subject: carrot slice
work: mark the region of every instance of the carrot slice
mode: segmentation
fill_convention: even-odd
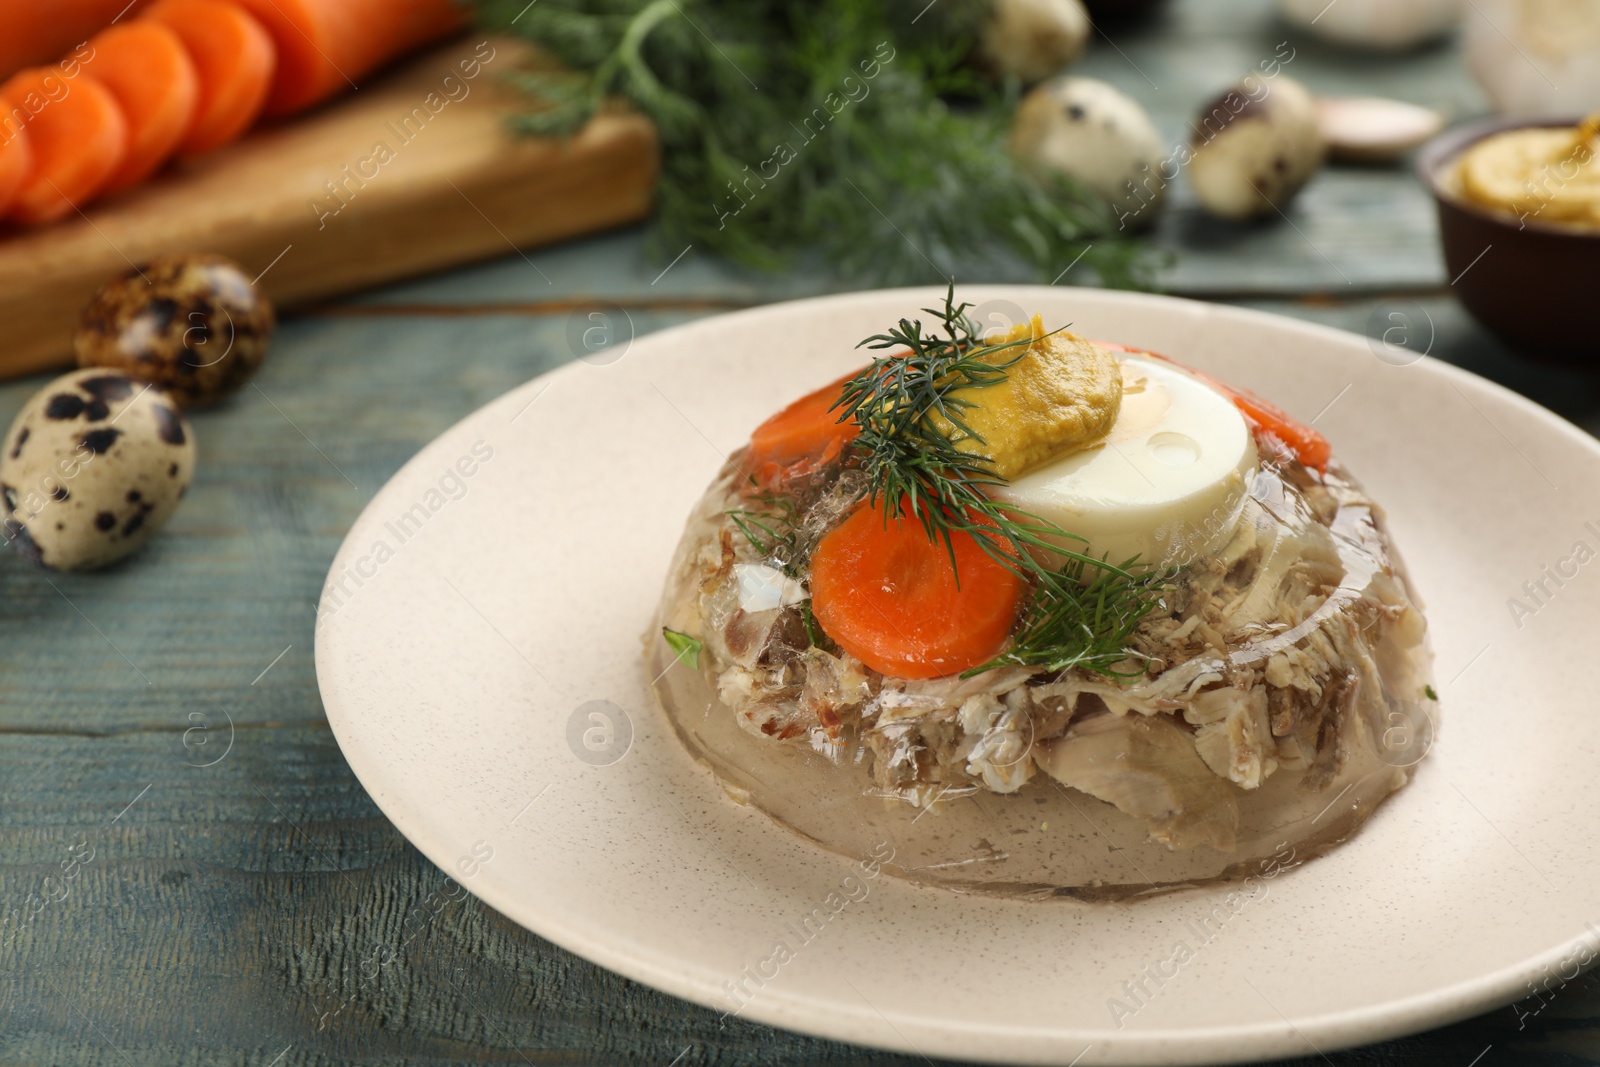
[[[185,155],[203,154],[233,141],[253,124],[264,108],[277,62],[276,45],[257,19],[236,5],[220,0],[160,0],[144,17],[164,24],[179,36],[196,67],[199,83],[199,99],[195,117],[178,150]]]
[[[1253,428],[1272,435],[1289,447],[1302,464],[1325,471],[1332,452],[1330,442],[1319,432],[1289,415],[1275,405],[1246,390],[1224,386],[1220,386],[1231,398]]]
[[[931,678],[957,673],[982,663],[997,654],[1014,624],[1024,592],[1022,580],[987,554],[971,534],[957,533],[952,536],[956,570],[943,540],[930,540],[919,519],[899,516],[886,524],[882,509],[863,505],[822,538],[813,555],[810,586],[814,616],[827,635],[870,668],[897,678]]]
[[[121,166],[128,149],[127,123],[110,91],[90,77],[65,78],[54,68],[31,68],[14,75],[0,89],[12,119],[25,125],[33,155],[33,168],[18,191],[8,211],[8,217],[24,225],[39,225],[67,216],[98,193]]]
[[[388,61],[457,30],[465,23],[465,7],[454,0],[238,0],[241,6],[259,19],[278,47],[278,65],[265,113],[276,118],[308,108],[354,85],[356,81]]]
[[[82,64],[84,73],[111,91],[128,123],[128,151],[122,163],[102,190],[102,196],[115,193],[142,181],[169,159],[189,129],[197,107],[198,79],[195,67],[179,37],[164,24],[143,19],[111,27],[89,40],[93,55]]]
[[[26,67],[51,62],[116,20],[124,21],[133,17],[146,0],[112,0],[0,0],[0,80]]]
[[[1111,342],[1095,341],[1097,345],[1111,350],[1148,356],[1176,365],[1229,398],[1245,418],[1253,432],[1270,434],[1289,448],[1301,463],[1324,471],[1332,453],[1331,444],[1321,433],[1251,392],[1228,384],[1164,355]]]
[[[760,424],[752,434],[743,469],[746,474],[767,485],[802,475],[837,457],[845,445],[860,433],[855,420],[839,421],[841,412],[832,407],[840,398],[843,386],[860,372],[853,372],[796,400]]]
[[[22,186],[32,168],[33,155],[26,129],[19,125],[13,126],[6,123],[0,115],[0,217],[3,215]]]

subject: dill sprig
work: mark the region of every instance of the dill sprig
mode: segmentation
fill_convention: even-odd
[[[990,557],[1030,583],[1031,591],[1012,649],[965,673],[971,675],[1013,663],[1059,670],[1075,667],[1120,677],[1119,664],[1137,656],[1126,644],[1140,622],[1155,607],[1167,576],[1132,559],[1116,565],[1067,546],[1073,542],[1088,546],[1088,540],[1036,515],[994,502],[985,490],[1007,484],[984,455],[957,447],[963,441],[985,442],[964,419],[973,402],[956,393],[1001,382],[1034,342],[1032,337],[989,345],[967,313],[970,303],[955,304],[951,281],[942,308],[922,309],[939,323],[932,333],[924,333],[921,320],[903,319],[890,331],[867,338],[858,347],[897,350],[895,355],[879,357],[846,384],[836,407],[861,430],[849,450],[868,476],[867,502],[889,517],[909,514],[920,522],[930,540],[943,540],[955,568],[954,535],[969,534]],[[1041,560],[1061,559],[1055,567]]]
[[[1010,648],[992,660],[963,673],[965,677],[1007,665],[1043,668],[1051,673],[1076,668],[1119,678],[1138,677],[1143,668],[1125,669],[1122,664],[1139,659],[1127,644],[1143,620],[1158,604],[1167,575],[1152,568],[1140,569],[1133,558],[1117,569],[1098,567],[1091,572],[1078,560],[1069,560],[1050,580],[1037,582],[1023,611],[1022,621]]]
[[[857,348],[906,350],[904,354],[875,358],[869,367],[846,384],[836,405],[841,411],[840,422],[853,418],[862,432],[854,445],[869,479],[869,500],[889,514],[900,514],[903,506],[922,521],[931,539],[943,535],[948,543],[949,524],[987,502],[982,486],[1004,484],[984,457],[955,447],[959,439],[982,440],[966,423],[964,413],[974,402],[952,394],[964,388],[989,386],[1004,380],[1010,367],[1025,354],[1032,339],[987,345],[979,335],[979,327],[965,313],[969,304],[953,305],[953,282],[947,291],[944,310],[922,309],[940,321],[944,334],[923,335],[921,320],[901,319],[895,329],[864,339]],[[956,429],[955,439],[939,423]]]
[[[930,540],[944,540],[954,565],[952,533],[971,533],[988,554],[1025,578],[1039,568],[1029,562],[1025,547],[1045,549],[1097,567],[1105,564],[1061,546],[1061,539],[1087,544],[1087,540],[1014,508],[1003,508],[989,497],[985,488],[1006,485],[986,456],[957,447],[963,441],[985,442],[966,422],[965,411],[976,403],[956,394],[967,388],[991,386],[1005,380],[1011,367],[1025,355],[1034,338],[988,344],[966,311],[972,304],[954,304],[953,282],[948,286],[943,309],[921,309],[940,323],[936,332],[924,334],[921,320],[902,319],[893,330],[864,339],[857,347],[897,350],[895,355],[878,357],[845,385],[837,403],[842,422],[852,418],[861,430],[851,447],[867,475],[869,502],[889,517],[908,513],[921,522]]]
[[[802,539],[800,508],[794,497],[782,493],[764,492],[752,489],[744,494],[744,499],[765,509],[747,508],[728,509],[724,514],[753,546],[790,578],[803,579],[809,560],[808,544]],[[807,639],[812,646],[829,650],[835,647],[817,624],[809,597],[796,604]]]
[[[660,259],[675,257],[689,244],[765,271],[822,263],[844,277],[911,283],[983,266],[1021,276],[1053,278],[1074,263],[1072,276],[1120,287],[1150,287],[1158,255],[1119,231],[1115,210],[1087,187],[1063,178],[1044,182],[1026,172],[1005,148],[1013,97],[976,77],[966,62],[988,11],[987,0],[815,0],[538,0],[470,0],[481,26],[530,38],[564,65],[565,70],[526,72],[512,79],[530,90],[530,108],[512,124],[540,135],[571,135],[618,97],[648,116],[660,132],[663,151],[651,250]]]
[[[753,507],[730,509],[724,513],[759,553],[778,564],[789,577],[799,577],[806,561],[800,542],[800,518],[797,504],[793,497],[783,494],[756,491],[745,494],[745,499],[760,508]]]

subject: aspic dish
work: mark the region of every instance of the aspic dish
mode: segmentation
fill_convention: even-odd
[[[1161,356],[1027,322],[987,336],[954,298],[862,343],[880,353],[868,366],[795,402],[763,423],[727,461],[691,514],[669,574],[651,654],[657,694],[686,746],[715,771],[729,793],[833,851],[861,856],[892,840],[894,874],[955,888],[1024,895],[1127,896],[1296,864],[1348,838],[1408,777],[1438,722],[1424,618],[1378,507],[1339,462],[1323,435],[1262,400]]]

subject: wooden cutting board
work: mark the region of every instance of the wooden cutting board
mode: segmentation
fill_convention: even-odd
[[[519,137],[505,130],[505,116],[528,107],[528,98],[500,82],[504,72],[542,63],[529,46],[509,39],[468,36],[421,58],[321,110],[252,134],[230,148],[179,166],[125,195],[88,207],[84,214],[38,231],[0,233],[0,378],[70,364],[77,314],[99,285],[156,254],[188,250],[219,253],[239,261],[282,308],[639,219],[650,209],[658,164],[656,132],[643,117],[621,110],[601,115],[570,140]]]

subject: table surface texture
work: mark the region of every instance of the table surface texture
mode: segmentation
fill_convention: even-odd
[[[923,1062],[737,1022],[719,1029],[717,1015],[604,971],[517,927],[470,897],[460,898],[379,812],[347,767],[325,721],[313,669],[313,621],[322,580],[345,531],[376,490],[426,441],[498,394],[573,358],[568,319],[602,302],[624,309],[638,335],[732,308],[855,286],[819,270],[764,277],[737,270],[692,247],[671,266],[646,254],[648,233],[634,228],[542,249],[318,308],[283,322],[273,354],[253,384],[224,406],[194,416],[201,461],[184,507],[139,556],[100,574],[54,574],[1,554],[0,559],[0,1064],[540,1064],[907,1064]],[[1466,316],[1450,294],[1429,199],[1405,164],[1387,168],[1331,167],[1277,220],[1241,227],[1203,218],[1182,183],[1151,240],[1176,254],[1161,287],[1379,335],[1398,312],[1426,331],[1432,355],[1506,384],[1591,431],[1600,430],[1600,389],[1592,376],[1520,362]],[[1456,121],[1486,110],[1451,41],[1398,59],[1363,56],[1322,46],[1274,21],[1264,0],[1172,0],[1155,20],[1099,40],[1077,71],[1112,81],[1145,104],[1175,144],[1199,104],[1290,40],[1296,58],[1284,69],[1319,93],[1387,95],[1440,108]],[[1549,995],[1430,1033],[1295,1063],[1483,1066],[1600,1063],[1600,985],[1585,976]],[[0,419],[8,421],[45,378],[0,387]],[[960,281],[1040,280],[990,269]],[[388,961],[375,976],[361,964],[378,952]]]

